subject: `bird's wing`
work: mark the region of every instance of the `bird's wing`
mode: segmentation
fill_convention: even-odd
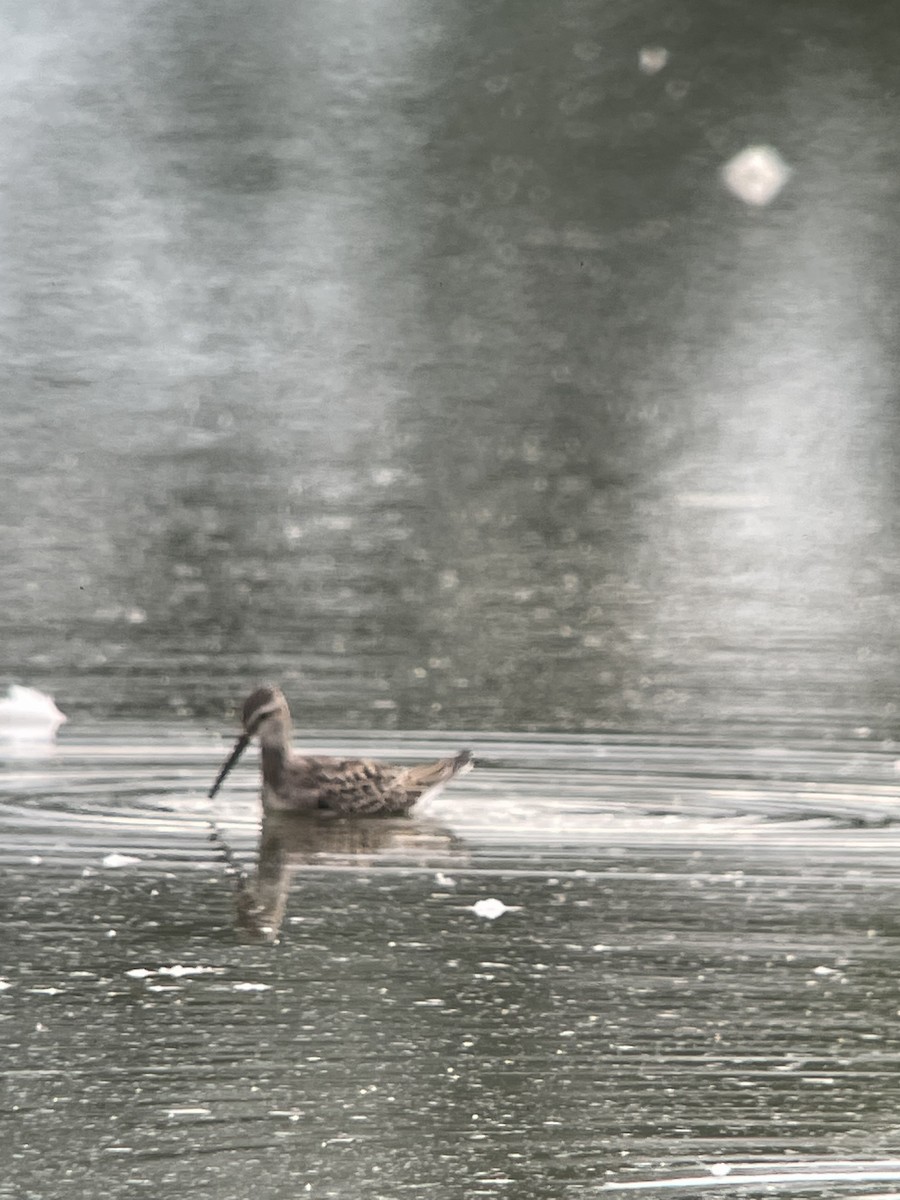
[[[406,811],[415,800],[416,795],[408,796],[401,782],[406,769],[370,760],[306,758],[303,762],[304,785],[318,796],[319,807],[332,809],[336,812],[361,815]]]
[[[370,760],[307,758],[302,761],[306,786],[318,794],[320,805],[338,812],[362,815],[382,813],[402,813],[408,810],[422,794],[468,767],[471,757],[465,753],[455,757],[419,766],[401,767]]]

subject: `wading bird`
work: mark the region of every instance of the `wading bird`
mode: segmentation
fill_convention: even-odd
[[[309,813],[322,809],[346,816],[398,815],[408,812],[417,801],[435,796],[453,777],[472,769],[472,755],[467,749],[452,757],[421,765],[404,767],[374,761],[298,754],[292,750],[290,741],[291,717],[287,701],[278,687],[267,685],[256,689],[244,703],[242,714],[243,731],[210,790],[209,797],[213,798],[251,739],[257,737],[261,746],[262,802],[264,811],[274,813]]]

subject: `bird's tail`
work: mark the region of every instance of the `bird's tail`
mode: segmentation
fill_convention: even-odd
[[[472,752],[467,749],[461,751],[450,760],[449,760],[453,768],[453,774],[462,774],[472,770],[475,764]]]
[[[470,771],[474,767],[473,756],[469,750],[465,750],[452,757],[438,760],[432,763],[409,768],[410,781],[421,787],[429,787],[450,779],[457,775]]]

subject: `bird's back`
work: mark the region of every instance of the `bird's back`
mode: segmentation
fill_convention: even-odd
[[[292,756],[278,789],[269,789],[263,800],[268,808],[284,811],[309,811],[324,809],[345,815],[388,815],[405,813],[425,795],[434,795],[454,776],[471,768],[471,754],[466,751],[453,757],[422,765],[403,767],[366,759],[341,759],[330,757]]]

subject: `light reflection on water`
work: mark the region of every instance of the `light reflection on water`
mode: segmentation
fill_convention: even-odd
[[[9,1104],[18,1137],[8,1162],[27,1195],[52,1194],[62,1176],[109,1197],[189,1178],[225,1197],[298,1191],[336,1197],[364,1189],[386,1197],[422,1188],[441,1196],[499,1195],[578,1196],[601,1185],[658,1180],[660,1193],[732,1186],[709,1168],[735,1163],[735,1192],[765,1184],[749,1174],[791,1175],[789,1191],[848,1196],[865,1181],[900,1177],[878,1163],[892,1152],[897,1102],[896,967],[900,837],[893,787],[896,749],[767,750],[694,744],[666,747],[631,740],[488,738],[472,743],[480,767],[411,820],[302,825],[278,832],[286,870],[261,878],[281,903],[279,944],[247,941],[235,931],[235,885],[210,834],[204,794],[221,758],[221,743],[190,729],[147,736],[116,724],[102,731],[74,730],[43,760],[7,757],[3,776],[4,1016]],[[254,880],[259,830],[253,769],[242,767],[214,814],[236,862]],[[374,752],[408,761],[448,749],[453,737],[317,734],[315,748]],[[472,905],[490,895],[509,907],[493,922],[477,916]],[[105,868],[112,852],[138,861]],[[855,1177],[839,1160],[859,1162]]]

